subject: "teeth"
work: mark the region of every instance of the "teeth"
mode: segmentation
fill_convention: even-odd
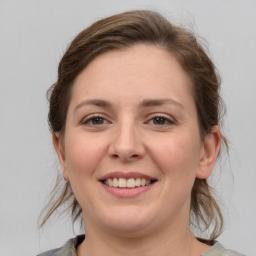
[[[114,178],[113,181],[113,187],[118,187],[119,185],[119,180],[116,178]]]
[[[132,188],[142,186],[146,186],[151,184],[151,180],[147,180],[144,178],[131,178],[127,179],[123,178],[112,178],[114,179],[108,178],[110,179],[104,180],[104,184],[105,184],[111,187],[129,188]]]
[[[128,179],[126,184],[128,188],[134,188],[135,186],[135,182],[134,178],[129,178],[131,179]]]
[[[107,185],[112,186],[113,186],[113,182],[112,179],[108,179],[107,181]]]
[[[126,179],[123,178],[119,178],[119,187],[125,188],[126,186],[127,181],[126,183]]]
[[[136,186],[140,186],[141,184],[141,179],[140,178],[136,178],[135,185]]]

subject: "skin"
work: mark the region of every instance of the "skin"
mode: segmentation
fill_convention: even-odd
[[[205,179],[210,175],[220,147],[220,132],[217,126],[213,127],[211,133],[201,140],[199,132],[198,121],[194,100],[192,96],[190,80],[175,58],[159,47],[139,44],[128,49],[122,50],[114,50],[103,54],[94,59],[76,78],[72,90],[72,95],[67,115],[65,135],[61,141],[58,134],[54,134],[53,139],[65,179],[70,181],[74,193],[83,210],[84,224],[86,232],[86,239],[78,248],[78,255],[171,255],[200,255],[210,247],[198,241],[189,230],[190,198],[192,188],[195,178]],[[149,190],[135,197],[129,198],[119,198],[107,192],[99,179],[103,176],[114,171],[125,172],[138,172],[158,179]],[[99,104],[95,99],[107,102],[109,104]],[[160,100],[162,104],[157,104],[153,100]],[[144,103],[151,100],[149,105]]]

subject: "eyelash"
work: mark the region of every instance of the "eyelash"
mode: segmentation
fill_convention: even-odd
[[[174,120],[170,118],[165,116],[165,115],[164,115],[159,114],[155,115],[149,119],[150,120],[146,122],[149,123],[151,121],[155,122],[153,121],[159,119],[160,119],[160,120],[165,122],[164,124],[160,124],[154,123],[151,125],[160,126],[167,126],[175,124],[175,121]]]
[[[156,114],[146,121],[145,124],[150,124],[156,126],[170,126],[175,124],[176,123],[175,120],[160,114]],[[102,116],[98,114],[94,114],[96,115],[91,115],[82,120],[81,123],[82,125],[95,126],[101,126],[110,123],[107,119]],[[153,121],[162,121],[165,123],[156,123]],[[101,121],[101,123],[93,123],[94,121],[98,122]],[[154,123],[151,123],[152,122]]]
[[[84,125],[98,126],[103,125],[106,123],[94,124],[93,125],[93,121],[97,120],[95,119],[100,119],[104,122],[106,121],[108,122],[106,118],[105,118],[100,115],[93,115],[89,116],[84,119],[83,119],[81,123]]]

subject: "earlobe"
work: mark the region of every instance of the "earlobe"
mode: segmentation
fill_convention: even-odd
[[[220,148],[221,139],[220,130],[218,126],[217,125],[212,127],[211,132],[207,135],[206,136],[205,135],[202,155],[200,159],[198,169],[196,175],[197,178],[201,179],[205,179],[209,177],[211,173],[218,155]]]
[[[63,142],[59,133],[53,133],[52,135],[53,143],[55,150],[58,156],[59,161],[62,171],[63,177],[65,180],[69,180],[68,177],[66,167],[65,151],[64,150]]]

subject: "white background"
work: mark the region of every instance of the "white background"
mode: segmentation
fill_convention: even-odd
[[[47,123],[47,111],[48,107],[45,95],[46,90],[56,79],[58,62],[70,40],[79,32],[94,21],[114,13],[132,9],[149,9],[158,10],[168,18],[194,30],[207,40],[211,56],[220,72],[223,83],[222,94],[227,106],[226,132],[231,142],[230,161],[222,164],[222,171],[214,176],[225,207],[224,212],[227,221],[224,234],[218,239],[227,247],[240,251],[249,256],[256,256],[256,111],[256,1],[240,0],[190,1],[180,0],[122,1],[118,0],[106,1],[50,0],[24,1],[0,0],[0,256],[20,256],[35,255],[39,252],[60,246],[74,234],[67,218],[54,219],[46,229],[39,231],[37,227],[37,218],[56,177],[57,167]]]

